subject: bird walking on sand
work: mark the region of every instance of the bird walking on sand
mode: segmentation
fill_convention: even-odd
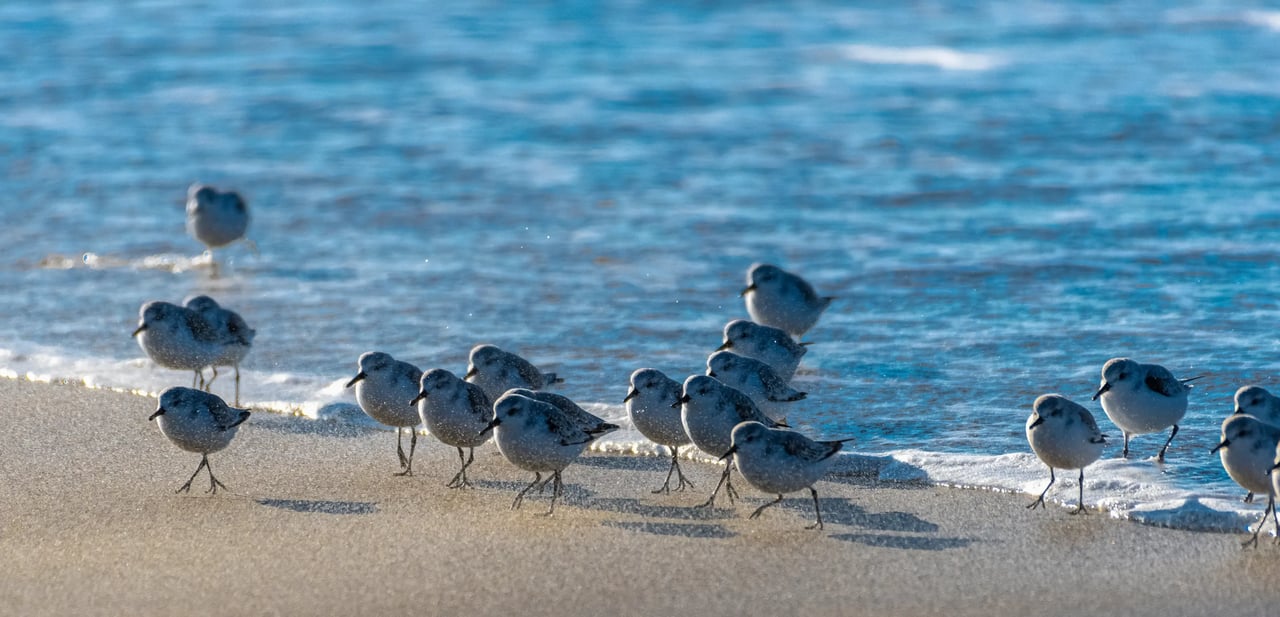
[[[474,449],[488,440],[488,436],[479,434],[494,417],[493,407],[491,401],[478,386],[464,381],[445,369],[435,368],[427,371],[421,376],[419,392],[410,404],[416,404],[419,416],[429,432],[443,443],[456,448],[462,468],[446,486],[450,488],[471,487],[466,475],[467,468],[474,462]],[[464,459],[463,448],[468,448],[468,456]]]
[[[210,485],[206,492],[216,493],[218,488],[228,488],[214,477],[207,455],[225,449],[235,436],[239,427],[250,415],[249,411],[228,406],[223,400],[215,395],[191,388],[174,387],[166,390],[160,395],[157,410],[147,419],[156,421],[162,433],[179,448],[202,455],[201,462],[189,480],[175,492],[189,491],[192,483],[202,469],[208,469]]]
[[[704,375],[691,375],[685,380],[681,397],[678,402],[681,407],[682,423],[687,434],[694,445],[705,453],[718,458],[725,456],[732,446],[732,430],[739,424],[746,421],[757,421],[768,427],[786,426],[776,422],[760,411],[748,396],[726,385],[712,377]],[[700,507],[711,507],[723,485],[731,503],[739,496],[732,485],[730,476],[733,465],[729,460],[712,494]]]
[[[410,403],[419,393],[419,387],[422,371],[410,363],[395,360],[391,355],[383,352],[371,351],[361,355],[358,360],[359,372],[345,384],[347,389],[355,386],[357,400],[362,410],[373,419],[384,425],[395,427],[397,435],[397,453],[402,471],[395,475],[412,476],[412,460],[418,435],[414,429],[421,421],[416,407]],[[407,458],[402,447],[402,428],[411,428],[411,447]]]
[[[764,504],[752,512],[750,519],[758,518],[765,509],[782,501],[784,494],[807,488],[811,493],[817,521],[805,529],[823,529],[823,524],[817,492],[813,485],[828,471],[835,461],[834,455],[852,438],[832,441],[815,441],[795,431],[770,428],[756,421],[747,421],[736,425],[731,434],[732,447],[719,458],[724,459],[732,456],[739,471],[748,484],[763,492],[776,495],[776,499]]]
[[[811,285],[802,278],[773,265],[757,263],[752,265],[747,272],[747,285],[740,294],[745,300],[746,308],[753,322],[781,329],[798,339],[806,332],[813,327],[834,298],[830,297],[820,297]]]
[[[1168,447],[1179,431],[1179,423],[1186,413],[1190,388],[1187,383],[1200,377],[1178,379],[1165,367],[1154,364],[1141,364],[1128,358],[1113,358],[1103,366],[1101,384],[1091,400],[1099,400],[1108,418],[1122,430],[1124,443],[1121,457],[1128,458],[1130,438],[1134,435],[1160,432],[1171,426],[1172,431],[1156,458],[1163,463]]]
[[[1055,482],[1054,469],[1079,469],[1079,504],[1070,514],[1087,513],[1083,498],[1084,468],[1098,459],[1105,443],[1105,439],[1091,413],[1083,407],[1058,394],[1045,394],[1035,400],[1032,413],[1026,422],[1026,435],[1032,449],[1036,456],[1050,468],[1050,482],[1040,494],[1027,508],[1045,507],[1044,497]]]
[[[1244,414],[1233,414],[1223,421],[1221,432],[1221,440],[1210,452],[1219,454],[1223,467],[1231,478],[1248,491],[1255,493],[1264,493],[1268,495],[1268,502],[1263,514],[1250,538],[1242,543],[1242,547],[1257,546],[1258,537],[1269,513],[1274,516],[1275,504],[1272,470],[1275,465],[1277,447],[1280,443],[1280,428],[1265,423],[1250,415]],[[1277,530],[1280,530],[1280,521],[1277,521]]]
[[[682,395],[682,385],[655,368],[641,368],[633,372],[630,378],[630,389],[624,400],[629,419],[637,430],[648,439],[671,450],[671,463],[663,485],[651,493],[671,493],[670,482],[673,472],[677,475],[678,485],[675,490],[682,491],[686,486],[693,488],[693,483],[685,478],[679,466],[679,448],[691,442],[683,427],[679,400]]]
[[[529,490],[538,487],[540,492],[546,483],[542,478],[542,473],[550,473],[553,486],[551,505],[545,516],[553,514],[556,502],[563,489],[561,473],[570,464],[600,435],[619,427],[600,421],[598,432],[588,432],[581,421],[570,417],[554,405],[533,399],[510,391],[494,403],[494,417],[480,433],[494,430],[494,438],[499,450],[508,461],[520,468],[535,473],[535,479],[517,494],[510,508],[518,509]]]

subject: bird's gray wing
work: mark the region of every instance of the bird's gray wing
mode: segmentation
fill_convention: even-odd
[[[548,408],[544,416],[547,428],[559,439],[559,443],[565,446],[583,444],[592,441],[595,437],[582,429],[575,420],[562,413],[556,407],[544,403]]]
[[[1177,379],[1166,368],[1156,365],[1148,365],[1145,381],[1146,386],[1151,390],[1164,396],[1171,397],[1181,394],[1184,390],[1185,386]]]
[[[794,389],[771,368],[766,364],[760,363],[757,369],[758,375],[764,386],[767,397],[773,402],[790,402],[804,399],[808,394]]]
[[[227,311],[227,330],[233,340],[238,343],[250,346],[257,332],[248,326],[247,322],[237,313],[233,311]]]
[[[494,413],[493,406],[488,396],[484,393],[483,389],[469,382],[462,382],[467,394],[469,407],[472,414],[477,418],[486,422],[492,420]]]
[[[218,401],[208,401],[208,408],[215,421],[215,424],[223,431],[228,430],[237,426],[246,420],[250,416],[250,412],[246,410],[233,408],[225,404]]]
[[[786,453],[805,462],[816,462],[828,458],[841,450],[844,443],[840,441],[818,442],[810,439],[799,433],[787,431],[778,436]]]

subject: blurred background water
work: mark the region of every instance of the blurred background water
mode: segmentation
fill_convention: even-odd
[[[937,482],[1039,492],[1045,471],[1029,454],[1022,427],[1035,395],[1056,391],[1090,407],[1119,447],[1119,432],[1089,399],[1106,359],[1122,355],[1165,365],[1182,377],[1203,374],[1166,466],[1149,461],[1165,436],[1138,437],[1133,461],[1105,461],[1091,490],[1117,513],[1180,526],[1234,526],[1252,511],[1230,505],[1241,494],[1209,453],[1236,388],[1249,382],[1276,388],[1280,209],[1280,10],[1223,2],[916,3],[851,7],[845,3],[459,2],[58,2],[17,0],[0,5],[0,213],[0,371],[150,392],[187,382],[188,374],[151,367],[129,335],[143,301],[208,293],[245,316],[259,333],[245,366],[245,399],[259,407],[358,422],[354,415],[324,413],[354,399],[341,388],[361,352],[378,348],[417,365],[463,371],[470,346],[489,341],[566,376],[561,392],[618,418],[631,369],[652,365],[678,378],[702,370],[726,320],[746,316],[739,294],[747,266],[763,260],[800,273],[837,301],[807,337],[814,342],[795,382],[810,395],[790,416],[797,429],[822,437],[857,436],[857,452],[893,454]],[[242,244],[220,252],[221,276],[214,277],[183,228],[185,188],[195,180],[241,191],[250,203],[257,254]]]

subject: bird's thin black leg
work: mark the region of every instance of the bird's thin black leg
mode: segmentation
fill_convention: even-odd
[[[416,427],[410,427],[411,433],[411,446],[407,460],[407,461],[404,465],[404,470],[394,475],[405,476],[412,476],[412,460],[416,445],[418,434]],[[401,429],[397,427],[397,432],[399,433]]]
[[[812,525],[806,526],[806,529],[817,529],[822,530],[824,527],[821,515],[819,502],[818,499],[816,489],[812,487],[810,487],[811,494],[813,499],[817,521]]]
[[[778,503],[782,501],[783,495],[779,494],[775,500],[766,503],[758,508],[749,515],[749,519],[754,519],[758,518],[765,509]]]
[[[1054,469],[1050,467],[1051,478],[1049,483],[1038,497],[1038,499],[1027,506],[1028,509],[1033,509],[1037,506],[1045,508],[1044,498],[1050,488],[1054,483],[1056,479],[1054,473]]]
[[[731,465],[727,465],[719,481],[708,500],[696,507],[708,507],[712,506],[719,491],[729,478],[729,474],[731,469]]]
[[[532,489],[541,482],[541,476],[540,472],[535,472],[535,480],[518,493],[510,508],[513,509],[519,509],[522,503],[524,497],[527,492]]]
[[[1082,467],[1079,476],[1079,500],[1078,507],[1070,512],[1072,514],[1079,514],[1081,513],[1088,514],[1088,511],[1085,507],[1083,497],[1084,482],[1083,478],[1084,472]]]
[[[1158,462],[1164,462],[1166,452],[1168,449],[1171,442],[1178,433],[1179,429],[1178,425],[1174,423],[1171,433],[1166,442],[1159,452],[1157,459]]]
[[[181,492],[188,492],[194,479],[202,469],[206,467],[208,463],[207,459],[207,455],[203,455],[200,463],[195,471],[187,482],[174,492],[176,493]]]

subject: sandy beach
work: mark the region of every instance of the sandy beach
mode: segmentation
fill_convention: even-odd
[[[542,517],[547,497],[532,496],[518,512],[508,509],[515,491],[530,478],[506,463],[490,444],[479,450],[470,474],[477,490],[445,489],[456,468],[455,452],[428,438],[420,440],[413,477],[397,477],[392,433],[257,412],[228,449],[210,457],[218,476],[231,490],[208,496],[203,474],[190,494],[173,494],[199,463],[199,456],[177,450],[147,419],[155,399],[66,385],[0,380],[0,412],[7,434],[0,456],[0,550],[8,565],[0,576],[0,613],[7,615],[225,614],[370,615],[404,612],[447,615],[754,614],[857,615],[1266,615],[1280,608],[1280,546],[1241,551],[1238,535],[1168,530],[1111,519],[1104,514],[1071,517],[1063,507],[1029,513],[1027,496],[917,485],[877,484],[872,477],[832,477],[820,484],[826,530],[806,531],[813,512],[807,496],[798,494],[753,521],[746,517],[766,497],[742,485],[743,502],[706,511],[691,507],[704,499],[718,471],[690,462],[686,471],[699,487],[689,494],[650,495],[665,473],[664,459],[593,455],[565,470],[566,498],[553,517]]]

